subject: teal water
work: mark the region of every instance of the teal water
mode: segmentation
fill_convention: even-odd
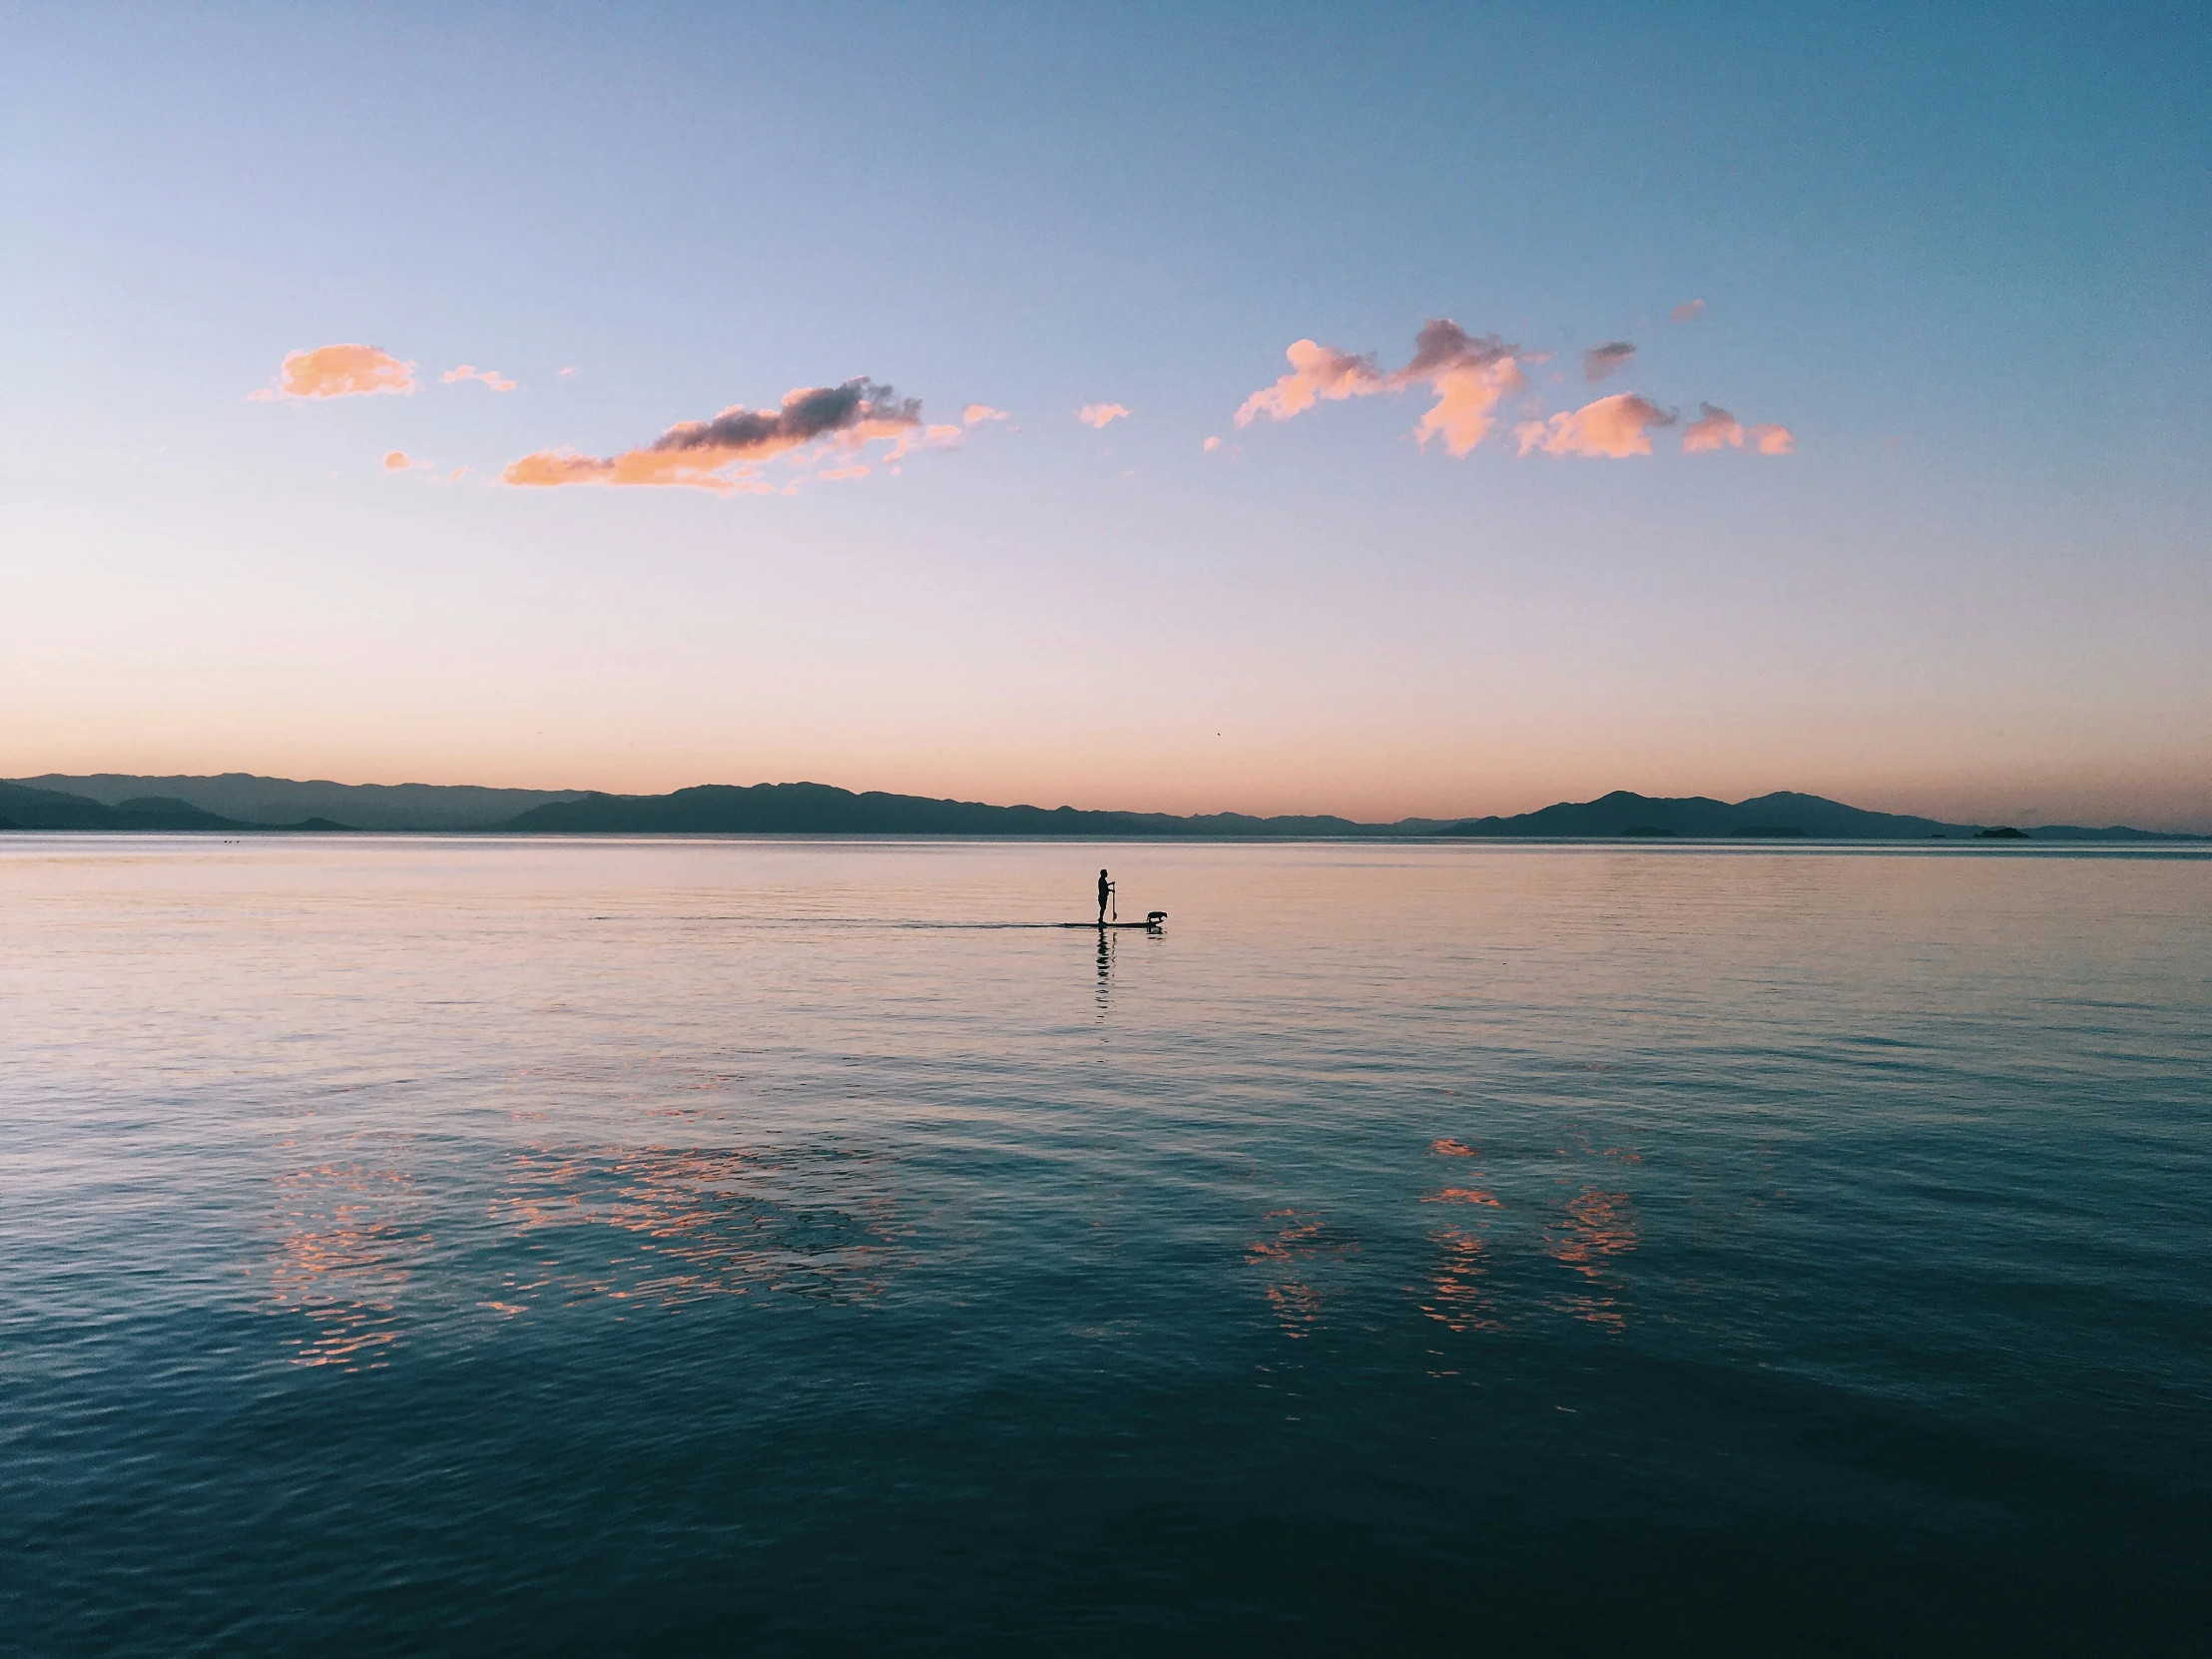
[[[2192,853],[1994,848],[1245,845],[16,836],[0,848],[0,1643],[27,1653],[2201,1651],[2212,1533],[2212,859]],[[1133,910],[1168,909],[1162,936],[997,925],[1084,917],[1101,861]]]

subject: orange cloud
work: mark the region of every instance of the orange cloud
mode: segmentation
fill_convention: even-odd
[[[1682,442],[1683,453],[1715,452],[1725,446],[1742,447],[1745,435],[1743,426],[1726,409],[1707,403],[1701,403],[1701,416],[1684,430]]]
[[[1539,450],[1550,455],[1621,458],[1652,453],[1649,429],[1672,424],[1677,417],[1631,391],[1605,397],[1574,411],[1557,413],[1548,419],[1525,422],[1514,428],[1521,456]]]
[[[1615,340],[1586,350],[1583,355],[1584,379],[1590,383],[1597,383],[1635,357],[1637,347],[1630,342]]]
[[[395,450],[385,453],[382,464],[386,471],[405,471],[417,464],[402,451]]]
[[[1525,385],[1515,364],[1509,360],[1477,368],[1454,369],[1438,376],[1433,384],[1439,399],[1424,415],[1413,433],[1423,449],[1431,437],[1442,437],[1446,451],[1454,457],[1464,457],[1492,429],[1491,411],[1503,396]]]
[[[1495,334],[1474,339],[1447,318],[1428,321],[1416,338],[1416,351],[1412,360],[1392,378],[1401,384],[1427,383],[1439,397],[1416,426],[1414,436],[1423,449],[1431,437],[1440,436],[1449,455],[1462,458],[1486,436],[1492,425],[1491,411],[1503,396],[1523,389],[1526,383],[1517,361],[1518,347],[1504,345]]]
[[[1676,305],[1670,312],[1671,321],[1678,324],[1694,321],[1705,309],[1707,303],[1701,298],[1694,298]]]
[[[1293,370],[1249,396],[1236,412],[1235,423],[1242,427],[1263,414],[1277,421],[1290,419],[1324,399],[1337,400],[1425,385],[1438,397],[1411,434],[1424,449],[1430,438],[1442,438],[1446,451],[1455,457],[1467,455],[1490,431],[1494,407],[1503,396],[1524,388],[1521,347],[1503,343],[1497,335],[1472,336],[1450,319],[1430,319],[1417,334],[1414,355],[1403,368],[1384,374],[1373,354],[1358,355],[1303,339],[1286,349]]]
[[[751,410],[735,404],[708,421],[678,423],[651,444],[604,459],[564,449],[533,452],[508,465],[501,476],[508,485],[545,487],[578,484],[699,487],[721,493],[771,493],[778,487],[759,479],[759,464],[782,455],[799,464],[829,452],[852,456],[872,441],[891,445],[881,459],[894,462],[917,444],[943,446],[959,438],[962,428],[947,425],[922,428],[918,399],[899,399],[890,387],[860,377],[833,387],[798,388],[787,394],[777,410]]]
[[[1287,420],[1313,406],[1318,398],[1340,399],[1382,391],[1386,385],[1372,354],[1356,355],[1318,344],[1312,339],[1300,339],[1287,348],[1286,355],[1294,368],[1272,384],[1251,394],[1235,413],[1235,424],[1245,426],[1262,413],[1278,421]]]
[[[1727,410],[1708,403],[1701,403],[1701,416],[1685,429],[1682,444],[1684,453],[1715,452],[1725,446],[1742,448],[1748,439],[1759,454],[1784,455],[1794,452],[1794,436],[1786,426],[1767,424],[1744,427]]]
[[[475,368],[471,365],[463,364],[441,375],[442,383],[451,384],[470,379],[480,380],[492,390],[502,392],[514,390],[517,382],[501,377],[496,370]]]
[[[1084,405],[1077,413],[1078,420],[1102,431],[1112,420],[1129,417],[1130,411],[1124,406],[1117,403]]]
[[[249,395],[252,400],[269,401],[277,397],[320,398],[388,392],[407,395],[417,388],[412,372],[416,363],[400,361],[378,347],[348,343],[290,352],[282,360],[276,389],[264,388]]]
[[[982,403],[973,403],[965,407],[962,416],[963,425],[971,426],[984,421],[1004,421],[1009,418],[1007,412]]]

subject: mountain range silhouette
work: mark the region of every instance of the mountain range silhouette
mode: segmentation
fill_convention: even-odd
[[[1784,838],[1920,840],[1935,838],[2201,840],[2206,836],[2115,828],[1974,826],[1869,811],[1812,795],[1780,791],[1733,804],[1703,797],[1655,798],[1625,791],[1509,817],[1369,824],[1331,816],[1174,815],[992,805],[842,789],[810,783],[696,787],[653,796],[420,785],[356,785],[264,778],[248,775],[150,777],[48,775],[0,784],[0,830],[490,832],[512,834],[883,834],[1184,838],[1374,837],[1586,838]]]

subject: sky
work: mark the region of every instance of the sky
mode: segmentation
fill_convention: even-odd
[[[1616,789],[1734,799],[1784,788],[1968,822],[2082,822],[2212,830],[2211,13],[2200,6],[159,7],[0,7],[0,773],[214,773],[629,791],[790,780],[1047,807],[1443,817],[1520,811]]]

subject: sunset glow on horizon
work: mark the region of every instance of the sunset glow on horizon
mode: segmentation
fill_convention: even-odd
[[[1147,10],[1026,22],[992,9],[730,16],[686,8],[635,16],[584,12],[524,38],[491,14],[66,11],[25,15],[0,85],[13,112],[5,487],[0,492],[0,776],[215,773],[626,791],[800,780],[954,799],[1152,811],[1477,817],[1621,790],[1740,799],[1782,788],[1933,817],[2212,830],[2212,463],[2196,387],[2205,357],[2202,41],[2041,13],[2032,26],[1901,8],[1747,24],[1736,12],[1479,21],[1450,9],[1250,18]],[[828,86],[862,87],[881,124],[824,112]]]

